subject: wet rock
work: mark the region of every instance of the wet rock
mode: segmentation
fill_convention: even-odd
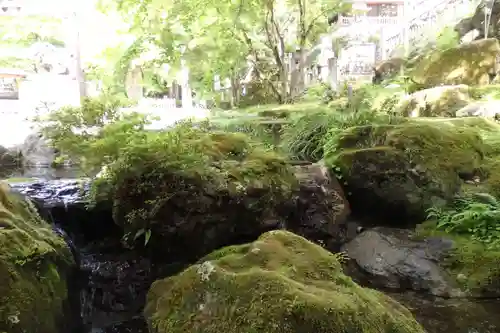
[[[350,267],[353,275],[372,286],[393,289],[401,291],[410,290],[428,293],[436,296],[457,297],[465,295],[454,284],[445,271],[438,264],[453,247],[453,241],[439,238],[430,238],[423,241],[415,241],[411,240],[412,233],[408,230],[378,227],[363,232],[350,242],[345,245],[342,250],[353,260],[355,265]]]
[[[80,245],[91,241],[104,239],[111,236],[120,237],[122,232],[113,221],[110,207],[102,203],[88,208],[88,201],[87,197],[90,189],[90,180],[84,179],[77,180],[73,179],[61,179],[59,180],[50,180],[36,181],[25,183],[16,183],[10,185],[12,189],[30,197],[35,203],[42,217],[47,220],[62,228],[76,244]]]
[[[132,251],[123,249],[119,243],[108,243],[106,247],[98,244],[94,244],[81,252],[80,268],[82,279],[82,288],[80,292],[80,297],[82,304],[82,318],[85,326],[98,329],[96,332],[128,332],[127,328],[134,332],[141,332],[131,329],[137,327],[141,323],[144,328],[146,323],[140,318],[148,289],[156,277],[153,273],[153,267],[149,261]]]
[[[285,211],[291,215],[287,216],[286,229],[305,237],[332,250],[338,249],[348,238],[347,231],[347,218],[350,213],[349,205],[344,195],[343,190],[336,177],[332,177],[327,167],[321,163],[316,164],[295,166],[295,174],[300,184],[295,192],[295,199],[286,206]]]

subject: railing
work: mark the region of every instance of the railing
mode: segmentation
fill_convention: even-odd
[[[395,17],[373,16],[374,17],[368,16],[340,16],[339,21],[340,27],[344,27],[349,26],[362,22],[366,22],[371,25],[375,25],[379,26],[384,25],[394,25],[401,24],[401,17]]]
[[[399,31],[388,38],[382,43],[384,48],[384,54],[390,56],[399,46],[404,45],[405,33],[407,33],[409,45],[416,45],[423,40],[430,41],[436,34],[436,32],[446,26],[454,23],[461,19],[470,11],[471,7],[476,5],[480,2],[477,0],[443,0],[433,7],[425,4],[433,4],[432,0],[422,0],[414,6],[416,11],[419,8],[424,8],[416,16],[408,21]]]

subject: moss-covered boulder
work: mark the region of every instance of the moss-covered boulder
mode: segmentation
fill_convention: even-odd
[[[294,197],[294,190],[298,184],[292,167],[280,156],[254,143],[243,133],[216,132],[194,127],[190,124],[184,124],[164,132],[149,133],[132,138],[129,146],[121,152],[120,158],[109,166],[105,177],[100,179],[102,189],[107,187],[114,208],[113,215],[115,220],[124,230],[129,241],[135,245],[147,244],[154,259],[190,261],[195,260],[222,246],[254,240],[265,231],[285,227],[286,213],[279,210]]]
[[[0,190],[0,332],[13,333],[21,333],[30,332],[37,333],[70,332],[71,314],[68,300],[69,296],[67,285],[67,280],[74,266],[73,258],[69,248],[63,239],[55,235],[50,226],[41,219],[32,205],[18,194],[8,193],[7,185],[1,183]]]
[[[459,85],[455,86],[443,86],[421,90],[414,93],[402,100],[396,108],[396,113],[408,117],[454,117],[456,111],[464,107],[470,103],[471,99],[469,92],[469,87],[465,85]]]
[[[497,39],[487,39],[472,42],[442,51],[437,51],[422,59],[416,66],[412,74],[414,80],[419,83],[427,87],[432,87],[444,84],[454,85],[459,84],[476,85],[489,83],[490,79],[490,74],[494,76],[497,72],[496,59],[500,52],[500,45]]]
[[[326,158],[331,165],[345,181],[348,198],[353,213],[374,219],[379,223],[390,223],[400,226],[422,222],[425,218],[427,208],[444,205],[459,191],[464,179],[468,179],[472,177],[483,161],[485,147],[480,136],[475,129],[448,125],[445,120],[434,121],[411,121],[395,125],[376,125],[353,127],[342,132],[330,142],[333,147]]]
[[[273,231],[263,235],[256,241],[247,245],[228,247],[215,252],[176,276],[155,282],[149,292],[145,312],[151,333],[217,333],[221,332],[236,333],[260,332],[273,333],[315,332],[330,333],[348,332],[353,333],[419,333],[424,331],[412,317],[409,311],[393,300],[380,292],[360,287],[342,272],[339,256],[331,253],[297,235],[282,231]]]

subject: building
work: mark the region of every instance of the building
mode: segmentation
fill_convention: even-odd
[[[12,99],[16,100],[19,99],[19,81],[26,78],[27,74],[23,71],[16,69],[0,68],[0,99]]]
[[[351,0],[353,4],[350,15],[339,16],[336,26],[335,38],[343,38],[348,41],[339,53],[337,61],[339,70],[339,78],[352,79],[367,78],[371,76],[373,66],[378,62],[396,56],[403,56],[414,47],[424,43],[432,42],[443,28],[455,24],[477,6],[479,0]]]
[[[388,57],[387,49],[384,45],[384,41],[390,37],[399,33],[404,29],[405,19],[405,13],[404,6],[409,4],[410,0],[353,0],[352,10],[349,15],[340,16],[336,28],[336,37],[349,41],[344,46],[338,56],[339,77],[346,79],[369,79],[374,71],[372,69],[375,63]]]

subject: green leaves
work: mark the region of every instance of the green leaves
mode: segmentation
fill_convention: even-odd
[[[428,219],[437,221],[436,229],[449,233],[469,236],[471,239],[476,240],[490,247],[498,248],[500,245],[500,206],[497,200],[488,194],[480,193],[469,199],[460,199],[456,201],[453,209],[446,210],[434,208],[428,209]]]
[[[253,79],[260,78],[264,84],[276,86],[272,89],[275,94],[286,94],[288,77],[281,74],[285,67],[285,51],[294,51],[296,47],[306,48],[317,43],[320,34],[328,32],[327,17],[345,9],[343,1],[311,0],[292,1],[288,0],[212,0],[206,1],[196,0],[174,1],[145,0],[140,2],[128,0],[116,0],[117,7],[125,19],[133,23],[132,31],[140,38],[148,35],[154,44],[164,51],[157,60],[179,68],[181,55],[191,72],[191,78],[201,96],[214,91],[214,75],[219,75],[222,79],[230,78],[235,82],[241,82],[248,71],[250,61],[256,72]],[[281,85],[281,89],[276,88]]]
[[[47,116],[35,119],[41,127],[41,131],[51,144],[56,148],[66,157],[80,163],[85,171],[89,171],[115,160],[121,149],[129,143],[131,135],[142,130],[148,121],[146,116],[136,113],[125,114],[119,111],[120,108],[128,105],[128,101],[113,97],[104,95],[97,98],[84,100],[81,107],[66,107],[50,112]]]

